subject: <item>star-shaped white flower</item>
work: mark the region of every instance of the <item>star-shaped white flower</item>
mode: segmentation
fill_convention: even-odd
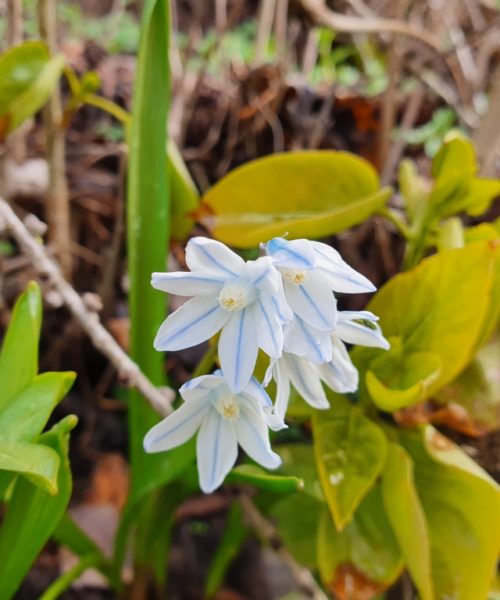
[[[206,340],[221,331],[218,347],[220,363],[228,384],[233,392],[239,392],[246,386],[254,370],[259,347],[274,360],[282,355],[284,333],[282,327],[294,317],[286,302],[280,274],[274,267],[270,257],[262,257],[254,261],[245,261],[221,243],[201,236],[190,240],[186,248],[186,261],[191,272],[153,273],[152,285],[157,289],[174,294],[193,297],[166,319],[158,331],[154,344],[156,350],[173,351],[194,346]]]
[[[377,322],[379,318],[369,311],[340,311],[338,315],[336,328],[331,332],[321,332],[296,319],[287,329],[285,335],[285,351],[280,359],[272,362],[267,374],[265,384],[272,378],[276,381],[277,393],[273,411],[267,418],[269,426],[273,429],[281,429],[284,425],[284,420],[289,400],[291,385],[308,404],[317,409],[329,409],[329,404],[322,382],[337,393],[349,393],[357,390],[359,382],[358,372],[349,355],[345,343],[389,349],[389,343],[384,337]],[[322,357],[329,357],[326,361],[322,361]]]
[[[294,313],[314,328],[323,331],[330,331],[335,328],[337,315],[336,302],[333,292],[353,293],[370,292],[376,290],[371,282],[344,262],[337,251],[323,243],[302,239],[290,241],[280,237],[272,239],[265,247],[267,255],[272,257],[275,266],[281,272],[287,301]]]
[[[281,459],[271,448],[264,409],[269,409],[272,405],[270,398],[255,378],[251,379],[240,393],[235,394],[229,388],[220,370],[213,374],[198,377],[183,385],[180,390],[184,403],[173,413],[152,428],[144,438],[144,447],[147,452],[158,452],[168,450],[184,443],[198,431],[197,442],[197,458],[200,486],[205,493],[209,493],[219,487],[236,462],[239,444],[254,461],[269,469],[280,467]]]

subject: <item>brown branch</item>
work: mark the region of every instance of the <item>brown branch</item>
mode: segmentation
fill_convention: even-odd
[[[49,238],[53,243],[64,274],[67,278],[71,278],[72,261],[70,231],[70,219],[69,198],[65,170],[65,135],[62,125],[63,116],[61,94],[57,86],[44,109],[44,117],[50,185],[47,200],[47,218],[49,226]],[[38,7],[39,11],[39,26],[41,38],[45,41],[52,55],[57,54],[57,35],[56,28],[57,22],[55,0],[40,0]]]
[[[144,375],[138,366],[123,350],[109,332],[105,329],[96,313],[89,310],[80,296],[62,275],[57,265],[47,254],[45,247],[34,238],[6,201],[0,197],[0,228],[8,229],[40,275],[47,277],[63,300],[67,308],[91,340],[96,348],[101,351],[116,368],[119,373],[126,381],[129,386],[134,387],[147,399],[153,408],[161,414],[165,415],[171,412],[171,402],[175,393],[169,388],[159,389]]]
[[[313,600],[328,600],[327,596],[320,587],[312,574],[309,570],[298,563],[282,543],[274,527],[260,512],[255,506],[249,496],[242,494],[239,499],[244,515],[251,527],[260,538],[269,545],[272,550],[279,556],[289,569],[299,588]]]
[[[327,26],[334,30],[341,32],[354,33],[392,33],[414,38],[429,46],[435,51],[440,53],[443,49],[441,43],[435,36],[421,28],[418,28],[401,21],[393,19],[375,18],[363,18],[347,15],[343,15],[333,11],[328,8],[323,0],[298,0],[302,6],[316,22]]]

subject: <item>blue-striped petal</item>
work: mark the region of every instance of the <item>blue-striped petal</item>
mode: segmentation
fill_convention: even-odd
[[[275,304],[270,296],[262,295],[257,300],[251,309],[255,315],[255,321],[257,325],[257,337],[259,347],[269,356],[274,359],[278,358],[282,355],[284,340],[283,327],[279,313],[276,308]]]
[[[237,438],[235,424],[222,418],[215,408],[211,408],[202,423],[197,439],[197,459],[200,487],[204,493],[211,493],[223,483],[224,479],[236,462],[237,456]]]
[[[263,386],[255,377],[251,377],[250,381],[248,383],[245,387],[242,392],[243,394],[248,395],[258,402],[263,408],[267,408],[272,407],[272,403],[271,399],[265,390]]]
[[[195,237],[190,240],[186,247],[186,262],[191,271],[214,271],[227,277],[237,277],[245,264],[243,259],[220,242],[204,237]]]
[[[285,283],[285,294],[288,302],[293,312],[309,324],[319,330],[324,331],[329,331],[333,330],[336,324],[336,316],[337,314],[335,297],[329,288],[323,281],[321,276],[314,272],[310,272],[308,280],[301,284]]]
[[[240,416],[236,423],[236,427],[238,442],[246,453],[256,462],[269,469],[273,469],[278,468],[281,464],[280,456],[272,451],[269,439],[269,432],[262,409],[258,410],[249,402],[242,402],[240,406]]]
[[[218,347],[220,364],[229,388],[235,393],[240,392],[248,383],[253,373],[257,358],[258,351],[257,330],[253,311],[248,308],[232,313],[221,334]]]
[[[293,386],[304,400],[313,407],[319,409],[325,409],[329,408],[329,403],[321,383],[318,371],[319,367],[304,359],[291,354],[286,354],[286,366],[287,374]]]
[[[154,347],[161,351],[174,351],[194,346],[210,338],[221,329],[230,317],[230,313],[221,309],[216,298],[201,296],[197,296],[189,300],[167,318],[160,328],[154,341]]]
[[[205,398],[210,394],[215,391],[221,386],[225,386],[225,381],[220,371],[207,375],[203,375],[192,379],[183,384],[179,390],[180,395],[185,401],[189,401],[204,397]]]
[[[333,339],[333,354],[332,361],[318,367],[319,373],[322,380],[334,391],[341,393],[349,393],[354,392],[358,389],[359,379],[358,372],[353,363],[343,343],[337,339]]]
[[[352,311],[344,311],[339,313],[338,322],[334,334],[339,339],[347,343],[380,348],[387,350],[390,346],[389,342],[385,339],[380,328],[377,323],[378,317],[367,311],[362,311],[358,312]],[[369,321],[372,325],[372,327],[359,322],[359,320]]]
[[[302,239],[289,241],[283,238],[278,237],[270,240],[266,246],[266,253],[273,258],[274,263],[277,267],[281,267],[301,270],[314,268],[316,257],[313,249],[309,240]]]
[[[332,355],[332,344],[330,332],[321,331],[313,327],[297,316],[287,327],[285,331],[284,351],[306,358],[311,362],[315,364],[320,364],[331,361]]]
[[[152,273],[151,284],[153,288],[169,293],[182,296],[194,296],[200,294],[206,294],[217,295],[220,289],[225,283],[227,278],[222,274],[215,272],[203,271],[205,272],[188,272]]]
[[[144,449],[148,452],[155,452],[166,451],[182,444],[192,437],[199,428],[208,410],[211,410],[211,405],[202,398],[183,403],[178,409],[148,431],[144,439]]]

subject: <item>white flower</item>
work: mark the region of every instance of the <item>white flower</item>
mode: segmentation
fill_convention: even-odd
[[[246,386],[254,370],[259,347],[273,359],[281,357],[283,346],[283,326],[292,319],[292,313],[285,300],[281,278],[268,256],[246,262],[220,242],[201,237],[191,239],[186,248],[186,260],[191,272],[153,273],[152,285],[157,289],[174,294],[193,297],[166,319],[158,331],[154,344],[157,350],[172,351],[190,347],[205,341],[221,330],[218,348],[220,363],[228,384],[233,392],[239,392]]]
[[[205,493],[209,493],[219,487],[237,460],[238,443],[251,458],[268,469],[274,469],[280,466],[282,460],[271,448],[264,409],[272,406],[270,398],[255,378],[251,379],[240,393],[234,394],[229,388],[220,370],[213,374],[198,377],[181,386],[180,393],[185,402],[177,410],[152,428],[144,438],[144,447],[147,452],[158,452],[171,449],[185,442],[198,431],[197,444],[197,458],[200,486]]]
[[[289,400],[291,384],[308,404],[317,409],[326,409],[330,406],[321,382],[337,393],[347,393],[356,391],[359,383],[358,373],[348,353],[345,343],[388,349],[390,344],[384,337],[377,323],[378,317],[368,311],[340,311],[338,315],[336,328],[332,332],[326,333],[315,330],[303,322],[294,322],[288,326],[285,336],[285,347],[286,351],[280,359],[273,361],[266,375],[266,385],[272,376],[276,382],[277,392],[273,413],[267,417],[269,426],[274,430],[282,428]],[[332,358],[322,363],[321,356],[327,356],[330,348]]]
[[[304,239],[289,241],[280,237],[271,239],[265,247],[268,255],[272,257],[275,266],[281,272],[286,298],[293,312],[314,328],[323,331],[331,331],[336,325],[337,312],[335,296],[331,292],[355,293],[375,291],[375,287],[368,279],[347,265],[336,250],[325,244]]]

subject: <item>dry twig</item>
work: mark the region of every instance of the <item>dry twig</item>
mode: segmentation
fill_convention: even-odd
[[[61,296],[65,305],[87,334],[96,348],[106,356],[129,385],[136,388],[149,402],[153,408],[161,414],[165,415],[171,412],[171,402],[174,394],[170,388],[158,389],[142,372],[136,363],[132,361],[101,323],[97,314],[88,309],[81,297],[62,275],[56,263],[48,256],[44,246],[38,243],[5,200],[0,197],[0,227],[8,229],[41,276],[47,277],[50,282]]]
[[[69,201],[65,169],[65,135],[62,126],[62,118],[63,114],[60,90],[56,87],[44,109],[44,119],[46,132],[47,154],[49,166],[50,187],[47,200],[47,215],[49,226],[49,235],[54,244],[64,275],[70,279],[72,264],[70,229],[70,216]],[[38,7],[39,11],[39,26],[42,39],[46,42],[52,55],[57,51],[57,38],[56,27],[57,21],[55,0],[40,0]]]
[[[339,32],[356,33],[391,33],[408,36],[423,42],[437,52],[441,53],[443,49],[439,40],[432,34],[423,29],[415,27],[407,23],[395,19],[375,18],[363,18],[347,15],[340,14],[329,9],[323,0],[298,0],[304,8],[316,22],[323,24]]]
[[[297,563],[293,557],[282,543],[274,527],[259,511],[248,496],[244,494],[240,496],[239,501],[245,516],[250,525],[261,539],[269,544],[269,545],[287,566],[291,572],[300,589],[313,600],[327,600],[327,596],[320,587],[309,570]]]

